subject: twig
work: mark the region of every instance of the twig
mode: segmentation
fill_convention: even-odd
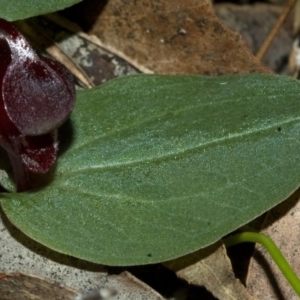
[[[269,48],[275,37],[278,32],[285,21],[290,12],[293,8],[295,5],[297,0],[289,0],[289,1],[284,8],[277,22],[268,36],[264,42],[260,49],[256,55],[257,59],[261,61],[264,56]]]

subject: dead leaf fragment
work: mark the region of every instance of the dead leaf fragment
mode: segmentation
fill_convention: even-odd
[[[165,300],[162,296],[150,287],[141,281],[131,274],[126,271],[118,275],[108,275],[106,285],[101,287],[111,291],[115,291],[115,295],[109,298],[109,300],[125,299],[144,300]]]
[[[196,252],[175,260],[163,264],[170,269],[176,272],[177,276],[187,281],[188,283],[200,286],[205,286],[216,298],[224,300],[254,300],[255,298],[250,295],[246,289],[234,275],[230,261],[227,256],[225,247],[220,242],[208,247],[200,250]]]
[[[40,278],[32,276],[28,276],[23,274],[18,273],[7,275],[2,273],[0,276],[0,300],[10,300],[14,299],[19,300],[54,300],[52,299],[61,300],[70,300],[79,294],[75,291],[69,288],[61,286],[56,283],[53,283],[45,279]]]
[[[268,69],[263,67],[250,52],[241,36],[222,25],[208,2],[204,0],[197,1],[193,0],[182,1],[178,0],[169,1],[163,0],[150,1],[146,0],[135,1],[109,0],[104,6],[102,1],[87,1],[84,6],[79,5],[69,12],[69,17],[76,20],[76,10],[78,15],[77,22],[85,27],[91,26],[89,33],[96,36],[100,45],[125,59],[141,71],[149,73],[174,74],[184,74],[188,73],[193,74],[219,75],[225,74],[259,72],[270,73]],[[85,15],[87,23],[81,23]]]

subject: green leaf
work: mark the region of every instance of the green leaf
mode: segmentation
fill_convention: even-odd
[[[111,265],[133,265],[159,262],[177,257],[207,246],[268,210],[285,199],[300,185],[300,117],[299,82],[288,78],[268,75],[252,75],[219,77],[142,75],[117,79],[95,89],[78,92],[78,101],[70,122],[63,129],[65,139],[56,169],[42,181],[41,176],[36,177],[37,185],[45,184],[44,188],[22,194],[10,193],[2,195],[1,200],[5,213],[14,224],[30,237],[55,250],[90,261]]]
[[[0,0],[0,18],[5,19],[9,21],[13,21],[27,18],[60,10],[75,4],[83,0]]]

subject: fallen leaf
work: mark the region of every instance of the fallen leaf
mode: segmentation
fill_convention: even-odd
[[[254,300],[255,298],[251,296],[246,289],[234,275],[232,269],[230,261],[227,256],[225,248],[221,241],[206,248],[180,258],[164,263],[165,266],[176,272],[177,276],[185,280],[192,285],[205,286],[216,298],[224,300]]]
[[[299,200],[300,196],[300,191],[298,190],[288,199],[268,212],[262,232],[263,233],[271,237],[272,239],[282,252],[298,276],[300,276],[300,234],[299,230],[300,208],[300,204]],[[299,299],[272,259],[263,246],[257,244],[253,257],[250,262],[247,283],[250,292],[259,299],[264,300],[278,300],[285,299],[294,300]]]
[[[61,286],[48,280],[33,276],[30,276],[18,273],[8,275],[2,273],[0,276],[0,282],[1,300],[10,300],[14,299],[19,300],[51,300],[55,299],[60,300],[71,300],[79,294],[79,293],[67,287]]]
[[[107,277],[107,282],[102,288],[109,289],[107,290],[115,291],[115,295],[109,298],[109,300],[125,299],[144,300],[142,299],[153,300],[163,300],[164,298],[158,293],[150,287],[141,281],[131,274],[126,271],[118,275],[111,275]]]
[[[97,37],[98,44],[118,55],[128,61],[138,69],[147,73],[176,74],[197,74],[214,75],[257,72],[264,73],[272,72],[263,66],[254,58],[246,44],[240,35],[226,28],[216,16],[210,4],[204,0],[199,1],[189,0],[185,1],[175,0],[171,1],[159,0],[151,2],[145,0],[135,1],[109,0],[104,6],[102,1],[87,1],[84,6],[79,5],[70,10],[68,15],[71,19],[76,20],[86,28],[91,26],[88,32]]]

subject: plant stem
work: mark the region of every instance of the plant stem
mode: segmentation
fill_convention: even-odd
[[[300,296],[300,281],[296,274],[272,239],[267,236],[263,234],[251,232],[242,232],[244,233],[239,233],[228,237],[224,239],[224,244],[228,247],[241,243],[246,242],[251,242],[258,243],[264,246],[271,256],[272,258],[288,281],[298,296]]]
[[[12,166],[18,193],[19,192],[23,192],[29,190],[31,186],[30,184],[29,175],[27,171],[22,164],[21,160],[20,158],[13,155],[8,152],[8,155]]]

